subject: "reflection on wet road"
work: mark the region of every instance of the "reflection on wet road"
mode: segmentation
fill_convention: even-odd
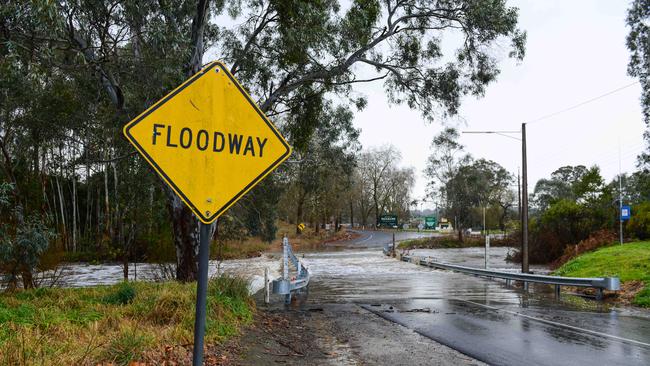
[[[392,243],[393,235],[395,235],[396,242],[405,240],[440,235],[432,232],[399,231],[401,232],[381,231],[353,231],[361,235],[357,238],[346,242],[347,246],[354,248],[383,248],[384,245]]]
[[[312,274],[308,304],[354,302],[379,315],[487,363],[511,365],[578,365],[594,363],[605,365],[650,365],[650,318],[645,313],[609,308],[601,303],[565,295],[559,300],[555,299],[551,288],[543,285],[531,286],[528,294],[518,287],[505,286],[505,282],[489,280],[452,272],[437,270],[398,261],[384,256],[376,249],[349,250],[336,252],[305,253],[305,260]],[[479,266],[477,249],[461,249],[446,253],[440,252],[428,254],[448,258],[451,262]],[[501,248],[493,248],[494,264],[504,268],[517,267],[502,260],[508,250]],[[369,239],[359,247],[375,247],[380,245],[364,245],[374,240]],[[465,263],[462,254],[467,254]]]

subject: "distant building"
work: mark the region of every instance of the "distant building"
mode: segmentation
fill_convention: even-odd
[[[454,229],[451,223],[447,218],[440,218],[437,230],[442,231],[453,231]]]

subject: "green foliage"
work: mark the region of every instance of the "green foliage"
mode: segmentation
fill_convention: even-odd
[[[53,232],[47,227],[40,217],[31,216],[25,219],[22,211],[22,207],[19,203],[12,211],[15,219],[13,225],[5,224],[0,224],[0,272],[9,276],[9,288],[15,288],[19,274],[22,278],[24,288],[31,288],[35,285],[32,279],[32,275],[39,264],[41,256],[47,249],[50,241],[54,236]],[[3,183],[0,187],[0,203],[4,206],[11,204],[7,193],[15,190],[15,185]]]
[[[455,128],[447,128],[434,137],[432,144],[432,153],[428,158],[425,173],[429,179],[428,188],[431,195],[435,197],[439,193],[440,199],[444,205],[445,213],[448,217],[454,217],[454,226],[459,232],[459,239],[462,239],[462,230],[473,225],[483,226],[481,215],[476,215],[477,208],[481,209],[486,208],[488,213],[497,212],[499,229],[505,230],[507,220],[516,197],[510,186],[513,182],[513,176],[501,166],[495,162],[483,159],[474,160],[471,155],[464,153],[464,146],[459,142],[460,134]],[[486,217],[486,223],[489,227],[489,221]]]
[[[597,166],[588,168],[581,166],[564,166],[553,172],[550,179],[541,179],[536,185],[533,199],[536,209],[531,221],[529,231],[529,259],[531,263],[548,263],[556,260],[563,255],[568,245],[574,245],[586,239],[594,232],[604,229],[613,229],[616,218],[616,208],[613,204],[613,189],[611,185],[605,185],[604,181]],[[514,257],[519,258],[519,254]]]
[[[649,73],[650,67],[650,25],[648,25],[650,18],[650,0],[633,0],[628,11],[626,22],[630,30],[626,40],[627,46],[631,53],[630,61],[628,65],[628,75],[639,78],[642,88],[641,102],[642,106],[643,114],[646,124],[650,124],[650,77]],[[642,158],[642,162],[649,162]],[[646,140],[648,139],[648,135],[646,131]],[[647,158],[646,154],[643,158]]]
[[[175,282],[159,283],[132,282],[127,284],[69,289],[38,289],[0,294],[0,364],[42,364],[46,365],[95,364],[112,362],[125,365],[132,361],[142,361],[143,355],[158,351],[161,345],[179,346],[192,342],[196,285]],[[246,280],[229,277],[219,277],[209,281],[206,342],[221,342],[238,333],[243,325],[251,322],[255,311],[253,302],[248,293]]]
[[[423,238],[407,240],[403,241],[398,244],[398,249],[427,249],[450,248],[458,248],[481,247],[485,245],[485,238],[465,238],[462,242],[455,236],[444,235],[440,236]],[[513,246],[517,244],[513,239],[492,239],[489,244],[494,247],[509,246]]]
[[[632,207],[632,211],[633,215],[627,223],[625,227],[628,232],[635,237],[639,239],[644,240],[650,238],[650,202],[646,201]]]
[[[495,162],[479,159],[466,165],[460,166],[450,180],[447,181],[442,190],[446,199],[447,209],[450,217],[452,216],[456,217],[456,229],[459,230],[466,228],[471,224],[471,217],[472,209],[476,207],[484,207],[496,203],[502,192],[507,191],[512,177],[505,169]]]
[[[128,282],[124,282],[116,287],[114,292],[112,292],[105,296],[101,301],[106,304],[117,305],[124,305],[128,304],[132,302],[136,295],[136,291],[134,287]]]
[[[640,306],[650,306],[650,242],[636,242],[622,245],[614,245],[596,250],[597,251],[584,254],[568,262],[554,272],[556,275],[574,277],[607,277],[612,276],[619,277],[622,282],[633,281],[643,281],[646,285],[645,289],[638,293],[633,301],[634,304]]]
[[[256,101],[289,136],[302,167],[285,167],[249,195],[248,200],[231,210],[233,234],[258,235],[267,241],[274,236],[279,202],[296,202],[296,196],[309,203],[312,220],[341,216],[341,201],[351,188],[359,135],[352,127],[352,108],[364,109],[366,102],[351,90],[354,82],[382,82],[391,102],[416,108],[428,119],[457,113],[463,95],[480,95],[499,73],[498,60],[506,56],[522,59],[526,36],[517,28],[518,12],[504,0],[450,1],[407,0],[395,3],[372,0],[352,0],[343,12],[337,0],[208,1],[205,18],[198,18],[197,2],[170,3],[156,0],[78,1],[4,1],[0,6],[0,116],[0,145],[10,156],[0,160],[2,181],[15,183],[16,202],[22,205],[26,217],[46,211],[62,251],[98,253],[96,258],[151,259],[162,253],[190,253],[196,248],[195,219],[186,211],[180,211],[172,193],[164,188],[145,160],[133,155],[133,149],[121,135],[121,126],[178,85],[201,65],[204,50],[225,61]],[[447,33],[460,33],[453,53],[443,55],[441,41]],[[225,8],[234,21],[218,21]],[[178,271],[192,278],[191,267]]]
[[[642,291],[638,292],[633,301],[634,304],[638,306],[643,307],[650,308],[650,281],[646,281],[646,286]]]

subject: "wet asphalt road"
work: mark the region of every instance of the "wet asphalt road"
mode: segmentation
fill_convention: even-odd
[[[508,287],[504,283],[446,271],[436,270],[384,257],[378,249],[392,240],[392,232],[363,232],[360,237],[348,243],[348,250],[342,251],[304,254],[312,275],[307,303],[311,305],[338,303],[354,303],[369,311],[483,362],[500,365],[650,365],[650,317],[648,313],[625,309],[613,309],[601,303],[566,295],[555,300],[550,287],[532,286],[528,293],[517,287]],[[397,240],[421,235],[421,233],[397,233]],[[461,253],[453,252],[456,263],[462,263]]]
[[[345,243],[348,247],[357,249],[362,248],[382,248],[387,244],[392,243],[393,238],[393,234],[395,234],[395,241],[397,242],[409,239],[413,239],[425,237],[435,236],[440,234],[429,232],[401,231],[400,232],[380,231],[354,231],[361,235],[357,238]]]

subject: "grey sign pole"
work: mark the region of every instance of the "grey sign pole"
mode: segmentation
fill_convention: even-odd
[[[203,363],[203,352],[204,338],[206,319],[206,301],[207,295],[208,277],[210,233],[210,224],[200,223],[200,239],[199,256],[198,260],[199,264],[198,269],[197,294],[195,318],[195,324],[193,356],[193,366],[201,366]]]

